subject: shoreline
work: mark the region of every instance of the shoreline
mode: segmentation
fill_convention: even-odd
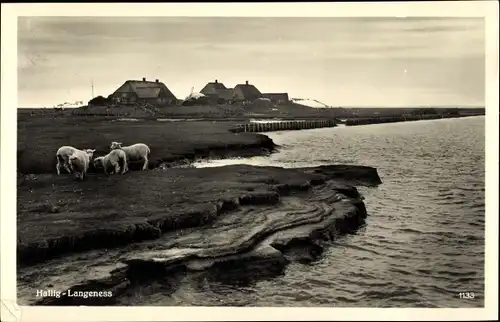
[[[118,247],[137,240],[156,239],[164,232],[174,229],[182,229],[203,225],[219,215],[243,205],[276,204],[282,195],[286,195],[292,191],[306,191],[312,187],[334,179],[351,183],[377,185],[381,183],[376,170],[370,167],[343,165],[320,166],[313,168],[288,169],[277,167],[256,167],[248,165],[235,165],[215,170],[208,168],[178,168],[155,172],[143,173],[137,171],[128,177],[96,175],[81,183],[52,175],[43,175],[23,180],[18,187],[19,200],[31,197],[43,196],[45,200],[18,206],[19,229],[18,240],[18,264],[27,266],[55,258],[63,254],[85,251],[99,248]],[[174,200],[167,203],[166,207],[180,208],[175,213],[155,208],[154,218],[144,221],[145,214],[132,215],[131,221],[118,218],[118,222],[111,222],[109,228],[98,225],[86,230],[89,225],[79,218],[71,217],[79,211],[77,205],[88,219],[102,220],[90,212],[87,206],[79,204],[86,199],[84,192],[93,196],[90,205],[99,203],[99,207],[90,207],[106,216],[106,212],[120,210],[116,207],[107,208],[106,204],[115,205],[98,193],[91,193],[90,189],[95,188],[106,194],[108,189],[121,181],[127,184],[137,181],[157,185],[162,190],[172,188],[167,180],[182,180],[176,183],[188,199]],[[255,177],[257,186],[244,184],[238,189],[226,192],[222,191],[217,197],[208,198],[201,203],[189,189],[190,185],[185,176],[193,177],[200,176],[206,179],[215,178],[214,174],[219,174],[221,179],[231,174],[239,176],[247,174]],[[38,224],[43,222],[46,230],[40,234],[42,239],[37,239],[29,235],[34,228],[33,224]],[[140,193],[139,189],[123,187],[123,192],[131,196]],[[143,192],[146,202],[159,203]],[[288,176],[293,174],[302,177],[298,182]],[[223,187],[227,184],[222,181],[211,188]],[[83,226],[73,230],[78,219]],[[64,202],[58,198],[63,192],[66,196]],[[231,182],[230,186],[237,187],[239,182]],[[168,194],[175,195],[177,190],[171,190]],[[56,196],[48,196],[49,191]],[[200,192],[207,190],[203,186]],[[67,228],[67,233],[60,233]],[[118,227],[112,227],[118,223]]]
[[[197,276],[218,280],[271,278],[282,273],[287,265],[293,262],[309,263],[317,260],[339,235],[354,231],[362,225],[367,215],[363,198],[355,187],[361,185],[376,186],[382,183],[375,168],[349,165],[334,165],[292,169],[236,165],[219,168],[194,168],[189,166],[199,158],[225,158],[263,155],[275,152],[279,147],[267,135],[252,133],[230,133],[235,122],[186,121],[170,122],[111,122],[102,119],[76,120],[72,117],[57,119],[58,127],[43,127],[50,119],[23,120],[18,150],[32,152],[36,157],[21,153],[20,166],[39,171],[18,179],[18,292],[20,301],[37,305],[132,305],[139,303],[158,287],[173,293],[183,278]],[[84,181],[78,182],[67,175],[54,176],[54,161],[50,153],[70,132],[79,147],[89,141],[101,154],[107,150],[106,142],[114,138],[149,142],[156,155],[150,161],[151,172],[132,171],[123,176],[106,176],[91,170]],[[68,297],[68,289],[72,292],[100,291],[113,293],[112,297]],[[55,284],[65,296],[33,297],[33,289],[50,290]],[[30,145],[29,138],[42,125],[36,145]],[[77,126],[81,132],[72,131]]]
[[[469,117],[485,116],[485,114],[471,114],[469,115],[449,115],[451,116],[443,115],[433,115],[411,116],[399,116],[389,117],[367,118],[350,118],[346,119],[343,123],[347,126],[371,125],[374,124],[398,123],[405,122],[424,121],[428,120],[451,119]]]
[[[159,108],[153,113],[145,113],[141,108],[127,107],[118,107],[113,109],[97,106],[73,108],[58,110],[51,108],[18,108],[18,116],[26,118],[33,117],[43,117],[47,116],[56,118],[65,117],[70,117],[78,119],[101,118],[111,119],[118,118],[124,118],[146,120],[167,119],[172,121],[183,120],[190,120],[229,121],[239,123],[248,123],[251,119],[258,120],[262,119],[301,120],[315,120],[364,119],[416,117],[437,115],[444,118],[474,115],[486,115],[485,107],[444,107],[392,107],[388,108],[378,107],[341,107],[315,108],[293,103],[283,103],[272,109],[248,105],[244,107],[239,105],[196,105],[187,107],[183,106],[171,106]]]
[[[213,278],[223,278],[233,274],[257,279],[254,269],[267,276],[279,274],[290,261],[309,262],[317,258],[337,235],[354,230],[362,224],[367,214],[362,199],[354,185],[378,186],[381,182],[376,169],[369,167],[343,165],[293,169],[240,165],[216,169],[174,169],[152,173],[135,173],[127,178],[96,178],[79,184],[47,175],[35,182],[30,182],[20,192],[21,198],[26,194],[42,196],[51,191],[49,197],[58,209],[55,213],[46,203],[23,206],[18,212],[21,217],[18,230],[18,265],[20,298],[29,299],[29,290],[39,283],[38,289],[49,289],[51,285],[66,285],[70,290],[111,291],[117,296],[105,299],[59,298],[31,299],[32,303],[48,305],[101,305],[120,300],[122,292],[133,294],[134,285],[147,288],[149,282],[140,280],[145,271],[156,281],[166,277],[179,278],[188,274],[208,274]],[[141,210],[128,203],[117,205],[113,196],[101,197],[103,192],[116,185],[117,180],[125,181],[120,188],[120,193],[135,197],[148,208]],[[141,185],[146,182],[156,191],[161,191],[161,200],[147,192],[141,192]],[[92,263],[90,272],[75,272],[76,267],[68,268],[75,261],[79,261],[78,266],[83,267]],[[124,211],[110,216],[109,205],[124,207]],[[50,275],[34,282],[33,274],[44,270]],[[65,204],[58,204],[58,198],[66,190]],[[46,207],[46,213],[38,215],[31,210]],[[39,229],[40,225],[46,228],[34,237],[33,229]],[[220,270],[231,271],[232,267],[237,270],[218,277]],[[38,263],[27,263],[22,259],[40,259]],[[94,205],[86,205],[84,200],[93,200]],[[292,217],[282,215],[289,212],[294,213]],[[78,187],[87,195],[82,197]],[[104,261],[96,264],[97,257]],[[211,236],[211,241],[202,236]],[[94,277],[96,269],[100,272]]]

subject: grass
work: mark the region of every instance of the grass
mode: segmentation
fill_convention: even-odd
[[[220,213],[243,204],[277,203],[280,195],[294,189],[307,189],[312,182],[319,184],[332,175],[345,180],[345,174],[351,179],[357,176],[379,177],[368,168],[336,167],[332,173],[329,169],[313,170],[287,169],[265,167],[239,166],[199,169],[194,168],[142,171],[132,171],[124,175],[107,176],[101,173],[89,173],[84,181],[78,181],[66,174],[55,176],[55,153],[61,145],[70,145],[80,148],[95,148],[97,156],[108,153],[110,141],[120,141],[126,144],[141,142],[148,144],[151,149],[150,167],[175,160],[231,151],[256,153],[264,149],[274,149],[274,143],[267,136],[248,133],[235,134],[227,131],[236,124],[232,122],[197,121],[161,122],[150,120],[142,120],[135,122],[124,122],[106,117],[78,117],[67,115],[40,115],[20,114],[18,120],[18,152],[17,209],[18,255],[21,263],[37,262],[65,253],[122,245],[142,240],[158,238],[164,231],[200,226],[216,218]]]
[[[244,111],[241,106],[231,105],[220,105],[216,106],[205,105],[201,106],[173,106],[159,107],[152,114],[151,110],[145,110],[139,107],[129,106],[124,106],[109,108],[98,106],[89,106],[70,110],[72,115],[77,115],[99,116],[112,115],[126,117],[148,117],[153,115],[157,117],[188,118],[214,118],[235,117],[244,115]]]
[[[49,115],[61,116],[75,114],[101,117],[108,115],[121,117],[140,118],[157,117],[162,118],[183,118],[208,119],[212,120],[223,119],[274,118],[343,118],[354,119],[361,118],[398,117],[411,114],[422,110],[422,108],[415,107],[373,108],[338,107],[328,108],[313,108],[295,103],[289,103],[267,106],[259,104],[248,104],[244,106],[239,104],[184,106],[171,106],[159,108],[155,115],[138,107],[125,106],[108,109],[98,106],[66,109],[62,111],[49,108],[45,109],[20,109],[20,114]],[[458,112],[462,115],[485,115],[485,108],[470,108],[436,107],[433,110],[439,114],[446,114]]]
[[[17,186],[18,250],[21,261],[36,261],[69,251],[78,251],[95,248],[116,246],[139,240],[158,237],[163,230],[201,225],[226,208],[230,208],[241,202],[276,201],[276,192],[258,190],[265,186],[270,187],[268,173],[259,176],[261,169],[242,168],[241,172],[207,169],[171,169],[167,171],[130,172],[123,176],[109,176],[90,172],[84,182],[78,182],[68,175],[55,176],[56,152],[61,145],[70,145],[79,148],[94,147],[96,156],[107,154],[111,141],[120,141],[126,144],[144,142],[151,147],[150,169],[164,162],[231,152],[244,153],[250,151],[257,154],[264,149],[274,149],[274,143],[267,136],[248,133],[236,134],[227,131],[234,126],[234,122],[197,121],[193,122],[160,122],[153,120],[143,120],[136,122],[124,122],[108,117],[78,117],[60,114],[33,115],[20,113],[18,120],[18,177]]]
[[[272,150],[274,146],[273,142],[267,136],[247,133],[234,134],[227,131],[234,126],[235,122],[223,122],[203,121],[189,122],[185,121],[173,122],[160,122],[153,120],[141,120],[137,122],[115,121],[116,118],[55,115],[29,116],[31,115],[19,115],[18,122],[18,135],[17,156],[18,172],[38,174],[45,173],[55,173],[56,158],[55,153],[60,146],[67,145],[82,149],[87,148],[96,149],[95,156],[104,155],[109,152],[109,146],[112,141],[118,141],[126,145],[140,142],[145,143],[151,148],[149,167],[154,168],[162,163],[208,156],[212,153],[223,155],[232,151],[251,151],[258,155],[262,149]],[[137,169],[140,165],[131,165],[131,169]]]
[[[279,201],[279,192],[290,187],[302,188],[312,180],[320,178],[320,174],[308,173],[298,170],[240,165],[228,167],[197,169],[193,168],[173,169],[166,171],[131,172],[125,175],[106,176],[101,174],[90,175],[82,182],[76,181],[67,176],[58,176],[45,174],[18,181],[17,206],[18,253],[21,262],[36,262],[62,253],[122,245],[136,241],[157,238],[164,231],[199,226],[211,221],[222,212],[244,204],[275,203]]]
[[[164,232],[202,226],[209,223],[225,212],[243,205],[275,204],[280,201],[280,196],[296,191],[306,191],[313,185],[319,185],[330,179],[347,179],[372,184],[380,184],[380,179],[374,168],[358,166],[328,166],[300,169],[288,169],[272,167],[257,167],[246,165],[235,165],[226,167],[210,168],[176,168],[165,171],[130,172],[125,175],[107,176],[103,174],[91,174],[83,181],[72,180],[70,176],[58,176],[50,174],[34,175],[17,181],[17,219],[18,259],[20,265],[36,263],[67,253],[120,246],[140,241],[159,238]]]

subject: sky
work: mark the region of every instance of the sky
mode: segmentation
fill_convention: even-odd
[[[95,95],[107,96],[129,79],[160,79],[179,98],[187,97],[193,87],[198,92],[207,83],[216,79],[229,87],[248,81],[262,92],[288,92],[290,97],[315,99],[332,106],[382,107],[419,106],[485,106],[485,24],[482,18],[274,18],[193,17],[18,17],[18,107],[40,107],[81,100],[86,102],[92,98],[92,82]]]

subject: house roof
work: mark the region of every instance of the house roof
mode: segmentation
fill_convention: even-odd
[[[219,97],[224,99],[229,100],[233,98],[233,89],[231,88],[225,88],[227,89],[222,89],[217,91],[217,93],[219,96]]]
[[[254,99],[259,97],[262,95],[260,91],[253,85],[249,84],[239,84],[235,86],[235,89],[240,89],[243,95],[246,99]]]
[[[264,93],[263,92],[262,97],[271,99],[272,100],[289,100],[288,93]]]
[[[228,100],[232,99],[233,95],[233,89],[231,88],[226,88],[224,84],[220,83],[217,81],[213,82],[209,82],[200,92],[203,93],[207,95],[216,94],[221,98]]]
[[[127,80],[122,86],[115,91],[115,93],[126,92],[133,92],[141,99],[158,98],[162,92],[165,93],[161,96],[168,97],[172,99],[176,99],[175,95],[170,91],[164,83],[160,82],[143,81],[133,80]]]
[[[199,92],[204,93],[212,93],[216,92],[220,90],[225,90],[226,88],[224,84],[217,81],[213,82],[206,83],[208,84]]]

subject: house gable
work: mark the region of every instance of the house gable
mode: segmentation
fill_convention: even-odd
[[[130,81],[130,85],[133,91],[137,94],[139,98],[143,99],[162,98],[176,100],[176,98],[171,91],[167,88],[165,84],[161,82],[137,81]]]
[[[119,101],[126,101],[132,103],[138,100],[158,100],[158,102],[176,102],[177,99],[173,93],[168,89],[164,83],[157,81],[153,82],[147,81],[128,80],[113,93],[112,96],[119,99]]]
[[[262,96],[263,98],[267,98],[271,100],[273,102],[288,102],[289,100],[289,98],[288,93],[263,93]]]
[[[234,91],[232,88],[225,88],[227,89],[217,91],[218,94],[220,98],[224,98],[223,99],[228,101],[233,99]]]
[[[222,99],[225,101],[231,101],[233,98],[233,88],[226,88],[226,86],[222,83],[220,83],[216,80],[215,82],[211,82],[206,84],[205,87],[199,92],[201,93],[208,96],[216,96],[220,99]]]
[[[216,80],[215,82],[211,82],[207,83],[204,88],[199,92],[205,94],[217,93],[220,91],[226,90],[227,89],[223,83],[220,83]]]
[[[247,83],[245,84],[239,84],[235,86],[234,91],[234,96],[236,100],[247,100],[249,101],[254,100],[261,97],[262,95],[260,91],[253,85]]]
[[[241,88],[237,86],[235,86],[235,88],[233,90],[233,98],[236,100],[244,100],[245,98],[245,96]]]
[[[113,92],[113,94],[124,93],[133,92],[133,90],[130,84],[130,81],[127,81],[123,84],[117,89]]]

